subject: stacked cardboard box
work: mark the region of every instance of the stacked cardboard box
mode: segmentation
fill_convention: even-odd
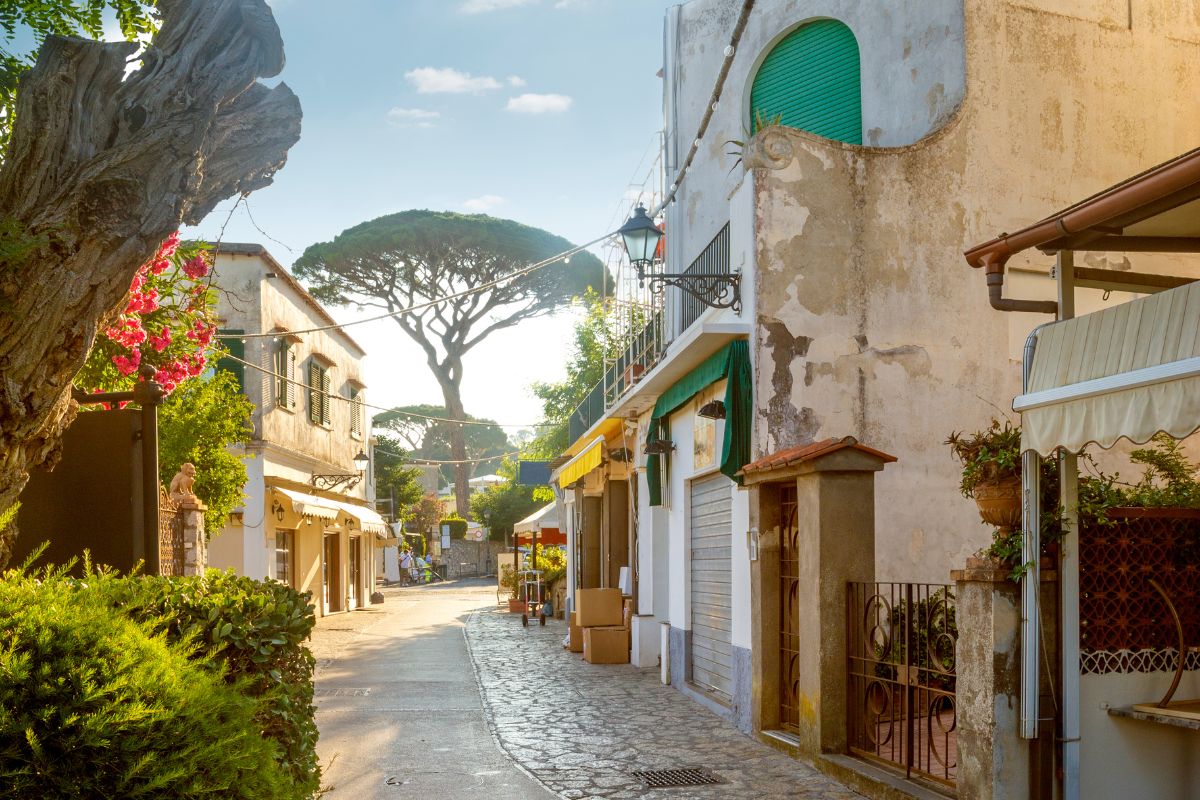
[[[575,653],[576,630],[585,662],[596,664],[613,664],[628,663],[630,642],[629,633],[630,602],[623,598],[619,589],[577,589],[575,600],[576,610],[573,615],[570,637],[571,649]]]

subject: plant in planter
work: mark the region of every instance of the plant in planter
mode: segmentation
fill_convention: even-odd
[[[984,523],[997,526],[1003,532],[1009,534],[1021,524],[1021,479],[1020,428],[1006,421],[993,420],[988,428],[969,435],[959,432],[952,433],[945,442],[963,465],[960,489],[964,496],[975,500]]]

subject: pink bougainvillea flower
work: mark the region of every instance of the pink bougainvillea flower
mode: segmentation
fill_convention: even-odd
[[[185,262],[182,266],[183,271],[189,278],[196,279],[206,276],[209,271],[209,265],[207,260],[202,253]]]

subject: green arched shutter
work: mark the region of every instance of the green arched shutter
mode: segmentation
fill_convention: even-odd
[[[769,120],[781,115],[781,124],[807,131],[826,138],[854,144],[862,144],[862,126],[859,49],[852,31],[841,22],[826,19],[803,25],[785,37],[769,53],[756,74],[751,91],[751,127],[756,129],[759,114]]]

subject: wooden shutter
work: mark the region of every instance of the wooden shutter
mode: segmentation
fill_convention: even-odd
[[[751,128],[757,129],[759,113],[769,120],[782,115],[781,125],[800,129],[830,139],[855,144],[862,144],[862,124],[859,49],[853,32],[840,21],[825,19],[801,26],[778,43],[766,57],[755,76],[751,91]]]
[[[363,433],[363,416],[364,408],[360,390],[356,387],[350,385],[349,389],[350,405],[350,430],[352,434],[361,437]]]
[[[323,370],[316,361],[310,361],[308,386],[309,402],[309,420],[315,424],[320,424],[322,420],[322,408],[321,389],[323,381]]]
[[[330,377],[327,370],[321,369],[321,423],[327,425],[331,423],[330,403]]]
[[[245,342],[239,338],[229,338],[221,339],[221,343],[228,352],[228,357],[219,358],[216,365],[216,371],[227,371],[234,375],[240,389],[245,390],[245,366],[234,358],[245,360]],[[246,332],[241,329],[222,329],[217,332],[219,336],[230,336],[235,337]]]
[[[297,356],[294,348],[289,346],[287,350],[286,369],[285,374],[287,378],[286,387],[286,407],[290,409],[295,409],[297,405],[296,377],[297,373]]]
[[[276,405],[282,407],[287,407],[287,396],[289,385],[287,381],[287,367],[290,349],[290,343],[284,338],[277,345],[273,369],[276,374],[274,384],[275,388],[274,397]]]

